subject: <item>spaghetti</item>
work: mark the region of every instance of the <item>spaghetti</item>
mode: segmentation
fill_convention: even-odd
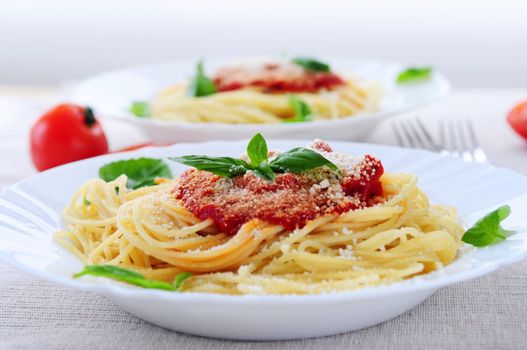
[[[379,105],[381,90],[377,83],[354,80],[345,80],[331,72],[312,72],[290,63],[268,63],[259,65],[227,67],[219,70],[214,79],[218,92],[202,97],[188,96],[188,85],[180,84],[167,88],[151,103],[152,117],[158,119],[191,122],[244,123],[276,123],[291,120],[295,113],[289,102],[290,95],[294,94],[309,106],[314,120],[335,119],[375,111]]]
[[[354,189],[352,202],[358,198],[355,209],[327,210],[317,217],[305,217],[306,221],[293,228],[274,219],[265,220],[255,214],[239,226],[221,226],[218,216],[205,216],[177,193],[188,180],[186,176],[173,180],[159,180],[157,185],[134,190],[126,190],[126,176],[122,175],[110,183],[96,178],[84,184],[73,197],[62,215],[67,229],[56,233],[55,239],[87,264],[111,264],[135,270],[150,278],[169,281],[182,271],[190,271],[194,275],[183,283],[182,291],[233,294],[311,294],[350,290],[396,282],[436,270],[452,262],[456,257],[463,232],[454,209],[440,205],[431,205],[427,197],[417,186],[417,176],[409,174],[384,173],[378,181],[382,188],[382,193],[377,190],[368,194],[369,200],[365,201],[363,188],[359,193]],[[306,191],[333,192],[328,201],[337,203],[337,189],[344,190],[347,197],[353,193],[342,187],[333,187],[336,182],[320,180],[320,174],[329,173],[325,170],[319,172]],[[236,186],[243,186],[231,179],[223,178],[216,181]],[[262,187],[254,190],[263,196]],[[249,178],[255,175],[248,173],[244,177]],[[327,184],[317,188],[313,184]],[[234,212],[227,212],[223,219]],[[242,196],[241,200],[251,201]]]

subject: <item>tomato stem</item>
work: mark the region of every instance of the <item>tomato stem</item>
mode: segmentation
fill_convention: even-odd
[[[93,111],[90,107],[86,107],[84,110],[84,124],[85,122],[86,126],[91,127],[96,123],[96,120]]]

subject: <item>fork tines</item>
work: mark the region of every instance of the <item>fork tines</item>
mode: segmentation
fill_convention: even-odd
[[[472,123],[470,119],[460,120],[441,120],[439,124],[439,137],[436,139],[419,118],[401,120],[391,123],[398,143],[401,147],[420,148],[461,157],[468,161],[487,162],[486,155],[480,146]]]

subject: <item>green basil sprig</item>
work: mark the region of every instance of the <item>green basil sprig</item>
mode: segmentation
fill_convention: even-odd
[[[309,149],[300,147],[288,151],[281,154],[271,161],[268,160],[268,148],[264,137],[258,132],[250,141],[247,147],[247,154],[250,160],[250,164],[242,160],[229,157],[212,157],[201,155],[190,155],[178,157],[169,157],[170,160],[193,167],[197,169],[211,172],[222,177],[232,177],[244,174],[251,169],[256,175],[272,182],[275,178],[275,173],[291,172],[296,173],[301,173],[316,168],[324,166],[341,173],[337,166],[318,153]]]
[[[299,173],[316,168],[324,166],[336,171],[340,174],[341,173],[337,166],[328,160],[319,153],[302,147],[298,147],[280,154],[270,164],[271,169],[275,172],[280,173],[286,172]]]
[[[489,246],[504,240],[512,232],[501,228],[501,222],[510,215],[511,209],[509,205],[504,205],[486,215],[475,223],[475,224],[464,233],[462,240],[465,242],[478,247]]]
[[[205,75],[204,70],[203,62],[199,61],[196,67],[196,74],[189,86],[187,93],[189,96],[196,97],[202,97],[214,94],[217,92],[217,88],[214,82],[209,78]]]
[[[135,189],[146,186],[155,185],[154,178],[172,178],[172,174],[170,169],[166,163],[160,159],[144,158],[123,160],[110,163],[103,166],[99,169],[99,177],[107,182],[114,180],[123,174],[125,174],[128,178],[126,186],[131,189]]]
[[[199,170],[203,170],[208,171],[222,177],[232,177],[238,175],[244,174],[249,167],[249,165],[243,160],[230,157],[213,157],[202,155],[186,155],[188,156],[174,157],[170,157],[167,159],[193,167]]]
[[[400,84],[413,83],[426,81],[431,79],[432,69],[431,67],[410,67],[405,70],[399,73],[397,77],[397,83]]]
[[[274,181],[275,177],[274,171],[273,170],[268,164],[264,163],[263,163],[252,169],[253,171],[256,175],[269,181]]]
[[[142,101],[134,101],[131,105],[129,111],[137,117],[146,118],[150,117],[150,106],[148,102]]]
[[[262,163],[267,161],[268,157],[268,149],[266,141],[263,136],[259,133],[258,133],[252,137],[247,146],[247,154],[250,160],[252,165],[256,166]]]
[[[190,272],[181,272],[176,275],[172,285],[176,291],[179,291],[180,290],[182,286],[184,281],[192,276],[192,273]]]
[[[86,265],[82,271],[73,275],[74,279],[86,275],[104,277],[119,281],[124,282],[145,288],[166,290],[171,291],[179,291],[181,288],[184,281],[193,275],[189,272],[182,272],[177,275],[176,276],[172,284],[163,281],[147,279],[145,276],[137,272],[120,267],[109,265]]]
[[[308,104],[296,96],[291,94],[289,97],[289,104],[293,110],[294,114],[293,118],[287,119],[283,122],[304,122],[313,120],[313,114]]]
[[[293,59],[292,60],[293,63],[298,65],[309,71],[318,72],[331,72],[331,69],[329,65],[325,63],[312,58],[304,57],[297,57]]]

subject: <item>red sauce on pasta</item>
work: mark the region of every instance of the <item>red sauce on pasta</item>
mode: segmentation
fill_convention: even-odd
[[[255,88],[271,93],[296,93],[309,92],[313,93],[322,90],[332,90],[345,84],[345,81],[339,76],[330,72],[314,72],[308,71],[299,66],[289,63],[278,64],[272,63],[248,67],[244,66],[225,67],[219,70],[214,79],[215,84],[219,91],[231,91],[246,88]]]
[[[289,230],[302,227],[309,221],[326,214],[339,214],[352,210],[371,206],[379,202],[382,194],[382,185],[380,181],[383,171],[382,162],[368,155],[355,165],[354,171],[343,170],[344,176],[339,176],[325,168],[319,168],[318,173],[295,174],[291,173],[276,174],[276,179],[272,182],[259,178],[251,172],[232,178],[222,178],[209,172],[190,169],[184,172],[174,190],[175,197],[183,202],[185,207],[201,220],[212,219],[220,230],[229,234],[235,234],[243,224],[253,219],[259,219],[273,224],[280,225]]]

